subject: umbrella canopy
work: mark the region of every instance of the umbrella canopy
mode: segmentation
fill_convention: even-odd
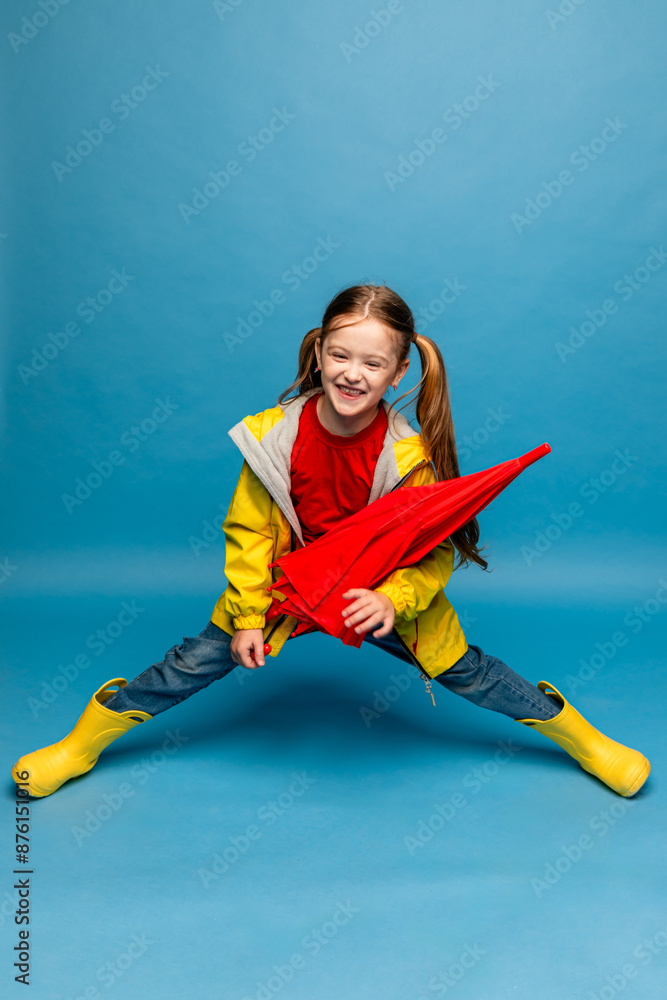
[[[285,555],[268,566],[279,565],[284,575],[268,587],[285,596],[280,600],[275,598],[266,618],[282,613],[295,616],[302,624],[297,631],[310,631],[313,627],[339,638],[348,645],[360,646],[365,636],[347,628],[341,612],[351,601],[341,596],[350,588],[374,589],[391,571],[412,565],[474,517],[491,502],[525,469],[552,450],[546,442],[520,457],[473,474],[422,486],[396,488],[349,517],[308,545]]]

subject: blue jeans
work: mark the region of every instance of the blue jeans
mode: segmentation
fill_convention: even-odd
[[[182,644],[173,646],[159,663],[154,664],[105,702],[105,707],[117,712],[141,710],[155,717],[240,666],[230,656],[231,636],[210,621],[208,625],[197,637],[185,637]],[[467,652],[454,665],[433,679],[444,687],[477,705],[517,719],[528,718],[546,720],[558,714],[559,709],[554,701],[498,659],[487,655],[477,646],[469,645]],[[415,663],[393,630],[389,635],[374,639],[372,630],[366,634],[364,640],[409,663]]]

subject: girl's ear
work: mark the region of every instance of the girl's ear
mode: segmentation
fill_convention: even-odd
[[[393,381],[394,381],[403,377],[406,373],[408,369],[410,364],[410,360],[406,359],[397,369]]]

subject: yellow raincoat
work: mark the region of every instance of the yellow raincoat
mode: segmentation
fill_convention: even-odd
[[[319,389],[243,419],[228,432],[245,457],[223,526],[226,543],[225,574],[228,582],[213,611],[211,621],[230,635],[240,629],[262,628],[266,642],[270,639],[271,656],[277,655],[298,621],[292,616],[280,616],[265,624],[265,614],[278,591],[267,592],[267,587],[282,575],[279,565],[269,569],[269,564],[294,549],[293,534],[304,544],[301,528],[290,498],[289,463],[302,409],[310,395],[324,390]],[[456,614],[443,590],[453,570],[454,549],[450,542],[443,542],[412,566],[391,572],[375,589],[389,597],[396,610],[394,628],[425,674],[432,678],[450,668],[469,648]],[[377,463],[369,503],[400,485],[417,486],[436,482],[434,468],[428,460],[420,437],[406,419],[383,400],[389,421],[383,449]]]

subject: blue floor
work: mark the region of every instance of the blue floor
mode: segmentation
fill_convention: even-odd
[[[647,753],[654,770],[642,792],[627,801],[581,770],[558,746],[506,717],[479,709],[435,684],[436,709],[403,663],[372,647],[355,650],[320,634],[299,637],[256,673],[241,669],[111,745],[91,772],[31,806],[31,996],[44,1000],[106,997],[331,1000],[430,1000],[450,994],[458,999],[661,998],[667,962],[663,776],[665,764],[664,702],[667,691],[660,620],[650,621],[599,667],[582,666],[617,629],[625,609],[543,609],[471,605],[467,638],[532,680],[549,679],[603,732]],[[12,965],[18,929],[13,922],[13,785],[7,775],[17,756],[59,739],[69,731],[96,687],[113,676],[132,677],[207,623],[212,601],[149,598],[134,622],[98,654],[86,645],[88,637],[117,617],[121,601],[111,597],[86,600],[14,599],[3,604],[5,701],[1,923],[3,997],[17,993]],[[79,653],[87,655],[91,665],[63,673]]]

